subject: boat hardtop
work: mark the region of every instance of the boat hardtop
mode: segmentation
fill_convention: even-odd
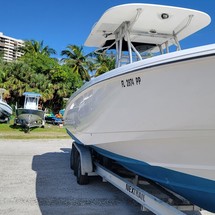
[[[173,44],[176,44],[178,50],[181,47],[177,42],[183,39],[205,27],[210,23],[211,19],[209,15],[203,12],[185,8],[176,7],[151,4],[139,4],[126,4],[113,7],[106,11],[100,19],[94,26],[85,43],[86,46],[92,47],[121,49],[122,51],[131,49],[136,52],[140,52],[151,49],[158,52],[164,45],[166,49]],[[121,44],[116,42],[122,40]]]

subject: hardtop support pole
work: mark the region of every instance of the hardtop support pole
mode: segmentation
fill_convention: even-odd
[[[125,23],[125,27],[127,42],[128,46],[129,58],[129,62],[132,63],[133,62],[132,55],[131,43],[130,36],[128,29],[128,27],[129,23],[127,22]]]

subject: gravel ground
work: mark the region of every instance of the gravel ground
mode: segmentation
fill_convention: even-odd
[[[41,140],[0,140],[0,215],[58,215],[108,215],[112,214],[123,215],[134,215],[138,214],[149,215],[149,212],[141,212],[140,206],[109,183],[103,183],[99,177],[91,177],[89,185],[81,186],[76,183],[76,179],[71,171],[69,167],[69,160],[71,144],[71,140]],[[211,213],[201,212],[205,215],[209,215]]]

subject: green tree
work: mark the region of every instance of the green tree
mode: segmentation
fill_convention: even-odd
[[[115,59],[113,55],[109,56],[103,53],[104,54],[97,54],[96,63],[97,61],[97,67],[96,71],[95,76],[96,77],[111,70],[115,68]]]
[[[22,48],[24,55],[16,61],[12,62],[5,62],[0,58],[0,87],[7,89],[7,100],[10,105],[14,105],[17,103],[19,107],[23,105],[23,93],[27,91],[40,93],[42,96],[43,106],[55,112],[57,112],[64,107],[64,102],[63,98],[67,98],[71,96],[72,93],[83,84],[83,80],[89,80],[89,75],[86,70],[87,66],[87,61],[82,53],[82,49],[76,48],[74,46],[74,57],[69,63],[61,64],[55,59],[50,56],[55,53],[52,49],[47,46],[43,47],[43,42],[38,42],[34,40],[26,41],[24,46]],[[71,66],[71,62],[76,66]],[[79,71],[76,72],[78,66]],[[75,64],[77,59],[78,64]],[[76,55],[78,59],[75,58]],[[83,58],[80,56],[83,55]]]
[[[56,51],[52,48],[51,48],[48,46],[44,46],[44,42],[42,41],[30,40],[26,40],[23,47],[18,48],[25,53],[23,54],[29,53],[35,55],[39,53],[42,55],[46,55],[49,56],[53,54],[56,54]]]
[[[93,62],[92,65],[93,70],[95,71],[95,75],[94,76],[96,77],[111,70],[115,68],[115,58],[113,54],[99,53],[92,53],[94,54],[90,54],[91,61]]]
[[[9,92],[6,99],[8,100],[10,104],[15,104],[17,101],[19,104],[22,94],[26,91],[28,91],[29,87],[29,82],[26,81],[29,77],[30,68],[26,65],[21,62],[11,62],[5,64],[4,69],[5,76],[3,78],[1,84],[0,82],[0,87],[4,88]]]
[[[3,57],[4,56],[4,52],[2,51],[0,51],[0,84],[2,82],[6,75],[6,72],[4,70],[5,65]]]
[[[58,65],[57,67],[53,69],[50,73],[50,79],[53,85],[54,93],[53,91],[53,96],[52,100],[47,101],[48,106],[52,108],[53,111],[58,110],[62,108],[64,103],[63,98],[69,98],[73,92],[74,92],[78,89],[76,88],[80,88],[83,83],[83,82],[80,77],[80,76],[72,72],[72,69],[67,65]]]
[[[80,75],[81,79],[87,81],[91,80],[90,79],[90,76],[88,72],[88,69],[89,63],[86,57],[85,57],[83,53],[83,49],[82,45],[81,47],[74,45],[68,45],[66,50],[63,50],[61,53],[62,56],[65,56],[62,60],[64,63],[71,67],[73,72]]]

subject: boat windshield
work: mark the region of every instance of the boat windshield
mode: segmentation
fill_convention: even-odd
[[[24,108],[29,109],[36,109],[37,111],[38,107],[38,98],[36,97],[26,97],[25,99]]]

